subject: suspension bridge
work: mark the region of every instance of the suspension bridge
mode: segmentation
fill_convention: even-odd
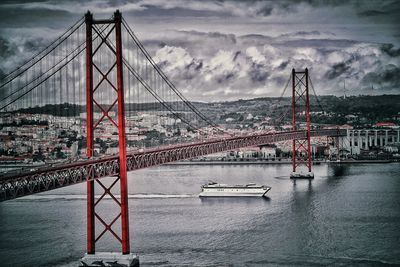
[[[121,255],[120,262],[126,260],[128,265],[134,262],[130,249],[128,207],[127,172],[200,156],[252,146],[256,146],[285,141],[292,141],[292,154],[293,178],[302,177],[297,168],[306,168],[306,177],[313,178],[310,145],[310,138],[324,136],[335,138],[346,135],[346,131],[339,129],[311,129],[309,87],[314,90],[307,69],[299,71],[293,69],[282,95],[291,83],[292,91],[291,119],[292,127],[290,131],[268,131],[245,134],[224,129],[212,121],[179,91],[156,62],[118,11],[111,18],[96,20],[89,12],[49,45],[4,77],[0,85],[0,117],[19,119],[19,124],[2,124],[3,129],[8,126],[10,130],[7,146],[16,146],[29,155],[57,157],[65,143],[56,143],[63,136],[68,147],[75,146],[76,151],[85,150],[84,155],[75,155],[68,159],[50,162],[37,168],[7,172],[0,176],[0,200],[4,201],[84,182],[87,184],[87,259],[92,260],[104,257],[97,253],[96,243],[108,231],[121,243]],[[115,201],[118,215],[109,222],[95,208],[107,195]],[[28,131],[20,133],[22,139],[12,141],[12,131],[19,125],[29,125]],[[111,185],[105,185],[100,178],[115,177]],[[118,220],[121,224],[121,233],[117,234],[112,228]],[[119,195],[113,194],[112,190],[115,185],[119,185]],[[95,183],[100,190],[100,195],[96,194]],[[287,111],[280,119],[290,116]],[[306,127],[299,127],[301,121]]]

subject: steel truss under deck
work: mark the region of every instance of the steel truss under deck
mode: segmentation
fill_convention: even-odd
[[[50,190],[88,181],[99,179],[105,177],[115,176],[119,174],[119,156],[111,156],[100,159],[92,159],[82,162],[71,163],[59,166],[46,168],[46,169],[6,176],[0,178],[0,201],[12,199]],[[254,146],[296,139],[304,139],[308,136],[306,131],[289,131],[291,132],[270,133],[230,138],[192,144],[187,144],[171,147],[143,150],[143,152],[133,153],[128,153],[126,163],[128,171],[132,171],[186,159],[193,158],[219,152],[223,152],[245,147]],[[342,129],[320,129],[320,130],[310,130],[310,137],[323,136],[333,137],[346,135],[346,130]]]

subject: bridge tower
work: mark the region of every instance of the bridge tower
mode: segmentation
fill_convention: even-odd
[[[311,127],[310,124],[309,83],[309,75],[307,67],[304,71],[297,71],[292,68],[292,130],[294,131],[299,130],[297,124],[297,120],[301,115],[305,120],[306,134],[303,138],[297,139],[293,139],[292,144],[292,172],[290,176],[292,178],[313,178],[311,155],[310,134]],[[305,171],[300,169],[305,167]]]
[[[88,11],[85,16],[86,30],[86,101],[87,123],[87,154],[88,158],[94,157],[94,150],[95,132],[101,122],[106,120],[116,127],[114,131],[118,132],[119,154],[118,174],[109,187],[97,179],[87,180],[87,252],[82,260],[82,266],[99,266],[94,262],[112,262],[121,264],[117,266],[138,266],[139,262],[137,257],[130,253],[129,230],[128,197],[126,153],[125,121],[124,106],[123,60],[122,51],[122,36],[121,31],[122,15],[117,9],[112,19],[94,20],[92,14]],[[96,243],[107,231],[121,243],[121,252],[96,252]],[[116,203],[118,210],[116,217],[108,223],[95,208],[108,194]],[[96,99],[96,90],[98,91],[103,82],[102,89],[106,88],[108,96],[115,96],[107,105],[99,99]],[[100,59],[105,48],[112,56],[112,63],[108,64]],[[119,218],[121,222],[121,232],[119,236],[112,227]],[[112,187],[119,183],[120,195],[119,200],[111,191]],[[101,197],[95,199],[95,182],[102,188]],[[94,118],[94,107],[102,114],[101,118]],[[117,120],[110,115],[111,109],[117,109]],[[96,223],[102,227],[96,233]],[[94,69],[98,75],[94,76]],[[116,37],[113,41],[111,37]]]

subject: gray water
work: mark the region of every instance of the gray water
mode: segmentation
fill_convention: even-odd
[[[316,266],[325,265],[348,266],[369,266],[400,265],[400,164],[348,165],[341,166],[323,165],[315,166],[316,179],[291,181],[286,175],[290,172],[290,165],[202,166],[165,166],[129,173],[130,234],[132,250],[140,256],[141,266]],[[76,266],[86,247],[86,220],[85,183],[11,201],[0,203],[0,266]],[[252,182],[269,185],[273,188],[268,194],[269,198],[217,198],[201,199],[197,197],[201,184],[214,180],[222,183],[237,184]],[[98,251],[119,251],[119,245],[108,233],[97,243]],[[108,199],[99,203],[98,210],[110,221],[117,211],[114,200]],[[97,229],[102,230],[101,224],[97,224]],[[115,230],[119,230],[118,220]]]

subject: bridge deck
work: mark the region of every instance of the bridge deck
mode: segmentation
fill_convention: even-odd
[[[111,156],[98,159],[91,159],[84,161],[65,164],[46,168],[24,173],[7,174],[0,177],[0,201],[12,199],[28,195],[51,190],[90,180],[117,175],[119,166],[118,156]],[[288,131],[290,132],[268,133],[220,139],[196,143],[184,144],[176,146],[148,149],[141,152],[129,153],[127,156],[127,167],[129,171],[155,166],[163,164],[225,151],[234,150],[240,148],[296,139],[302,139],[306,138],[306,131]],[[322,136],[346,136],[346,130],[340,129],[320,129],[311,131],[311,137]]]

